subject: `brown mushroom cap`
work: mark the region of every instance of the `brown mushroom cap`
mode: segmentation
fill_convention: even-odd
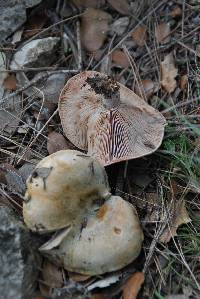
[[[103,165],[107,165],[125,160],[141,157],[152,153],[159,147],[162,141],[164,133],[165,119],[161,113],[149,105],[132,91],[116,81],[104,74],[93,71],[85,71],[71,78],[67,83],[61,93],[59,103],[59,112],[64,132],[67,137],[74,145],[83,150],[88,150],[89,155],[94,155]]]
[[[109,187],[105,170],[97,161],[81,152],[73,150],[62,150],[44,158],[44,159],[39,162],[32,174],[27,181],[27,189],[23,206],[23,214],[26,225],[33,231],[43,232],[56,230],[71,225],[75,221],[83,217],[85,211],[95,206],[95,200],[109,197]]]
[[[143,234],[136,211],[132,205],[117,196],[111,196],[94,216],[87,214],[84,226],[80,224],[72,231],[63,234],[63,239],[58,236],[58,242],[55,240],[52,241],[52,246],[49,242],[41,247],[41,251],[51,259],[58,263],[61,263],[64,268],[70,271],[76,272],[89,275],[97,275],[117,270],[122,268],[132,262],[139,254],[141,249],[143,238]]]

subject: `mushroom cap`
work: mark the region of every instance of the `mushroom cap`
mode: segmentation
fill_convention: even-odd
[[[88,150],[89,155],[94,155],[103,165],[107,165],[125,160],[137,158],[150,154],[156,150],[160,145],[162,141],[164,133],[165,119],[161,113],[149,105],[132,91],[106,75],[95,71],[86,71],[72,77],[66,84],[61,93],[59,101],[59,112],[64,132],[67,137],[74,145],[83,150]]]
[[[93,158],[81,152],[74,150],[62,150],[46,157],[40,161],[29,178],[27,180],[27,187],[23,207],[23,214],[25,223],[31,230],[41,232],[51,231],[65,227],[69,225],[80,217],[83,217],[84,211],[88,210],[95,206],[96,199],[97,200],[105,198],[110,195],[106,172],[103,167]]]
[[[143,238],[143,234],[135,208],[129,203],[117,196],[111,196],[95,215],[87,215],[87,220],[84,225],[76,226],[75,230],[73,230],[66,234],[63,234],[63,239],[59,238],[58,243],[54,240],[51,247],[49,242],[41,247],[42,252],[51,259],[60,264],[66,269],[70,271],[90,275],[97,275],[117,270],[122,268],[132,262],[139,254],[141,249]]]

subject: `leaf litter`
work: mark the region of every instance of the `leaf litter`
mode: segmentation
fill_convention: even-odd
[[[186,1],[185,7],[178,1],[172,4],[160,2],[158,8],[153,4],[149,7],[142,3],[141,10],[137,10],[137,22],[132,15],[133,1],[89,1],[74,0],[67,3],[60,1],[56,7],[46,7],[48,17],[43,15],[44,8],[40,9],[42,14],[35,13],[32,8],[27,11],[29,21],[8,38],[1,51],[0,60],[0,91],[1,99],[9,98],[1,101],[0,120],[0,155],[1,163],[6,161],[12,167],[7,175],[10,166],[6,166],[0,169],[0,182],[2,202],[5,194],[14,201],[23,202],[16,193],[23,194],[25,177],[21,175],[20,168],[25,164],[26,160],[21,160],[20,155],[29,147],[35,151],[38,159],[58,150],[68,147],[68,141],[63,137],[60,121],[57,115],[42,117],[43,113],[51,115],[55,111],[57,103],[50,109],[48,114],[42,91],[42,85],[36,87],[33,78],[42,71],[49,72],[48,78],[54,71],[59,72],[73,70],[77,72],[77,63],[79,59],[82,70],[89,69],[99,70],[102,66],[112,77],[117,78],[128,87],[132,86],[135,92],[161,111],[168,109],[168,124],[165,135],[164,144],[155,154],[143,159],[146,166],[143,177],[147,175],[151,178],[143,183],[137,167],[143,169],[143,161],[129,161],[128,165],[123,177],[124,182],[119,189],[122,196],[136,205],[145,233],[144,249],[145,257],[142,252],[142,259],[135,263],[136,270],[141,271],[140,266],[151,251],[149,244],[156,237],[162,246],[167,246],[168,250],[172,256],[178,254],[173,244],[178,240],[183,248],[185,244],[178,236],[184,226],[188,228],[192,219],[189,208],[198,212],[198,188],[193,187],[194,177],[188,179],[191,173],[176,172],[181,187],[180,192],[176,193],[176,188],[169,184],[166,175],[171,176],[171,162],[175,157],[169,154],[170,150],[166,153],[165,143],[169,141],[173,144],[175,135],[187,136],[194,151],[188,154],[198,167],[195,151],[198,159],[198,146],[194,145],[197,138],[196,133],[199,125],[198,96],[199,73],[198,64],[198,58],[192,49],[198,49],[198,38],[197,31],[198,13],[196,1]],[[163,255],[167,253],[156,245],[153,251],[148,270],[145,274],[145,281],[140,293],[141,298],[145,298],[145,291],[150,298],[154,292],[153,282],[157,281],[160,288],[160,292],[165,298],[183,296],[184,277],[190,277],[183,261],[174,265],[184,274],[178,277],[172,267],[169,272],[162,268],[156,273],[155,261],[160,257],[159,249]],[[59,43],[58,50],[50,53],[50,58],[44,65],[39,57],[34,65],[29,64],[27,70],[22,71],[14,70],[10,73],[3,70],[9,69],[12,56],[31,39],[35,40],[50,37],[59,38],[64,35],[69,45],[63,49],[62,38]],[[78,298],[76,293],[85,294],[85,284],[93,286],[91,299],[98,293],[100,298],[104,298],[108,293],[107,298],[120,298],[121,291],[125,285],[121,276],[114,277],[88,278],[85,282],[77,272],[74,277],[79,280],[72,288],[70,274],[62,270],[65,280],[65,294]],[[80,23],[80,36],[78,32],[77,17],[59,25],[55,25],[58,21],[62,22],[61,13],[66,7],[69,15],[73,17],[77,14],[84,14],[79,17]],[[125,16],[126,20],[121,30],[111,30],[112,24],[122,25],[114,23]],[[134,68],[130,67],[128,58],[121,49],[124,44],[135,63]],[[194,267],[194,274],[198,275],[195,269],[194,256],[185,254],[188,265]],[[143,282],[141,277],[140,283],[132,285],[133,291],[129,296],[135,296]],[[154,234],[164,222],[165,228],[158,238]],[[179,169],[185,167],[185,158],[179,157]],[[175,144],[177,151],[181,151],[182,143]],[[26,81],[22,82],[20,78],[21,73],[26,76]],[[198,186],[199,179],[198,174],[195,178],[195,186]],[[63,287],[58,286],[57,294],[61,294]],[[132,268],[130,273],[125,268],[125,273],[131,278]],[[183,44],[173,44],[174,40],[180,40]],[[26,85],[30,85],[30,93],[26,93]],[[56,276],[57,270],[53,265],[52,270]],[[54,293],[54,278],[51,286]],[[25,127],[22,135],[19,129]],[[34,157],[27,157],[29,163]],[[72,76],[68,72],[66,80]],[[172,289],[167,288],[172,281]],[[165,285],[161,282],[164,276]],[[91,295],[80,295],[84,298]],[[49,279],[43,277],[45,283]],[[38,119],[37,126],[34,122]],[[139,84],[134,81],[138,79]],[[46,171],[42,175],[47,175]]]

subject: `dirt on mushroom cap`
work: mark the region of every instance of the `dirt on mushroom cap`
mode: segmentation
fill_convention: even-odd
[[[69,140],[75,145],[80,148],[88,151],[89,155],[94,155],[103,165],[107,165],[125,160],[141,157],[149,154],[155,151],[160,145],[162,141],[164,133],[165,119],[161,113],[149,105],[132,91],[121,84],[104,74],[92,71],[86,71],[71,78],[67,83],[61,93],[59,104],[59,111],[64,132]]]

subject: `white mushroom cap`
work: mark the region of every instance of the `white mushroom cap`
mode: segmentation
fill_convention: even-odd
[[[31,230],[40,232],[51,231],[65,227],[83,216],[85,211],[94,206],[94,201],[96,200],[105,198],[109,196],[109,187],[105,170],[99,163],[92,158],[78,151],[72,150],[62,150],[44,158],[44,159],[39,162],[32,174],[27,181],[27,190],[25,196],[25,201],[23,205],[23,214],[25,223]]]
[[[88,150],[89,155],[94,155],[103,165],[107,165],[125,160],[133,159],[147,155],[155,151],[161,144],[164,133],[165,119],[161,113],[149,105],[132,91],[121,84],[104,74],[93,71],[85,71],[71,78],[67,83],[61,93],[59,103],[59,112],[64,132],[68,139],[76,146],[81,149]]]
[[[62,264],[66,270],[91,275],[96,275],[117,270],[122,268],[134,260],[139,254],[141,249],[143,238],[143,234],[136,211],[132,205],[117,196],[111,196],[95,215],[87,215],[87,221],[84,225],[79,225],[69,233],[63,235],[63,239],[60,238],[58,242],[54,240],[51,245],[49,242],[46,246],[42,246],[41,251],[50,258]]]

